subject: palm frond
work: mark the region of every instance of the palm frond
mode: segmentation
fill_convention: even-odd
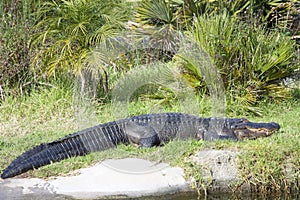
[[[87,56],[86,51],[95,45],[103,42],[106,38],[115,35],[122,30],[122,26],[126,19],[128,10],[120,9],[121,5],[117,5],[121,1],[101,1],[100,5],[98,1],[86,0],[46,0],[37,12],[39,21],[34,28],[40,32],[32,36],[31,45],[32,48],[39,47],[41,54],[36,54],[40,56],[44,53],[44,57],[45,63],[50,63],[49,68],[49,72],[54,73],[55,70],[63,70],[75,72],[78,72],[78,66],[81,66],[85,61]]]

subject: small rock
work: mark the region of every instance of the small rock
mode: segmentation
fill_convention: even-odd
[[[237,157],[238,153],[226,150],[215,150],[209,149],[211,150],[202,150],[198,152],[192,157],[192,161],[193,161],[199,165],[203,178],[205,184],[209,186],[210,191],[228,192],[232,191],[231,187],[235,184],[237,184],[239,180],[238,176]]]

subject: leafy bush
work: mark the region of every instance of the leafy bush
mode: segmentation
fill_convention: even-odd
[[[273,99],[287,98],[291,95],[288,90],[281,83],[285,78],[291,76],[299,67],[299,63],[293,61],[296,59],[295,50],[295,42],[290,39],[290,37],[276,30],[267,30],[263,25],[254,26],[241,22],[225,13],[221,15],[209,16],[202,16],[195,19],[195,24],[190,33],[191,40],[195,40],[199,46],[209,55],[212,61],[217,67],[222,78],[228,96],[231,102],[235,102],[239,105],[243,105],[246,108],[254,105],[263,98],[267,97]],[[200,83],[196,85],[204,85],[200,75],[195,73],[200,66],[194,66],[186,59],[185,67],[189,72],[188,77],[194,77],[194,83],[196,78]]]
[[[31,40],[31,44],[33,48],[38,47],[38,52],[32,61],[35,66],[39,67],[42,71],[54,76],[58,72],[72,72],[73,74],[80,75],[85,62],[91,51],[96,45],[102,42],[108,37],[118,34],[123,27],[123,23],[128,20],[128,16],[131,10],[125,7],[121,0],[107,1],[79,0],[77,1],[65,1],[55,0],[57,1],[48,0],[43,3],[36,12],[38,18],[38,22],[34,27],[35,34],[32,35]]]

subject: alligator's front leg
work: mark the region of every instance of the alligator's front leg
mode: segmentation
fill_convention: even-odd
[[[125,127],[125,133],[126,133],[131,144],[135,144],[141,147],[146,148],[155,146],[160,144],[160,140],[158,136],[158,133],[148,124],[132,122],[129,122]]]

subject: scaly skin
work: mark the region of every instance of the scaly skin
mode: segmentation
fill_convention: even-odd
[[[157,145],[161,145],[171,140],[176,138],[184,140],[190,138],[200,140],[211,140],[224,139],[239,140],[247,138],[251,139],[259,137],[265,137],[270,135],[281,127],[276,123],[254,123],[242,118],[203,118],[193,115],[178,113],[162,113],[160,114],[149,114],[132,117],[102,124],[74,133],[50,143],[39,145],[27,151],[15,159],[4,171],[1,176],[2,179],[13,177],[32,169],[35,169],[53,162],[57,162],[70,157],[78,156],[82,156],[92,152],[105,150],[111,148],[115,148],[119,143],[128,144],[136,144],[142,147],[151,147]]]

